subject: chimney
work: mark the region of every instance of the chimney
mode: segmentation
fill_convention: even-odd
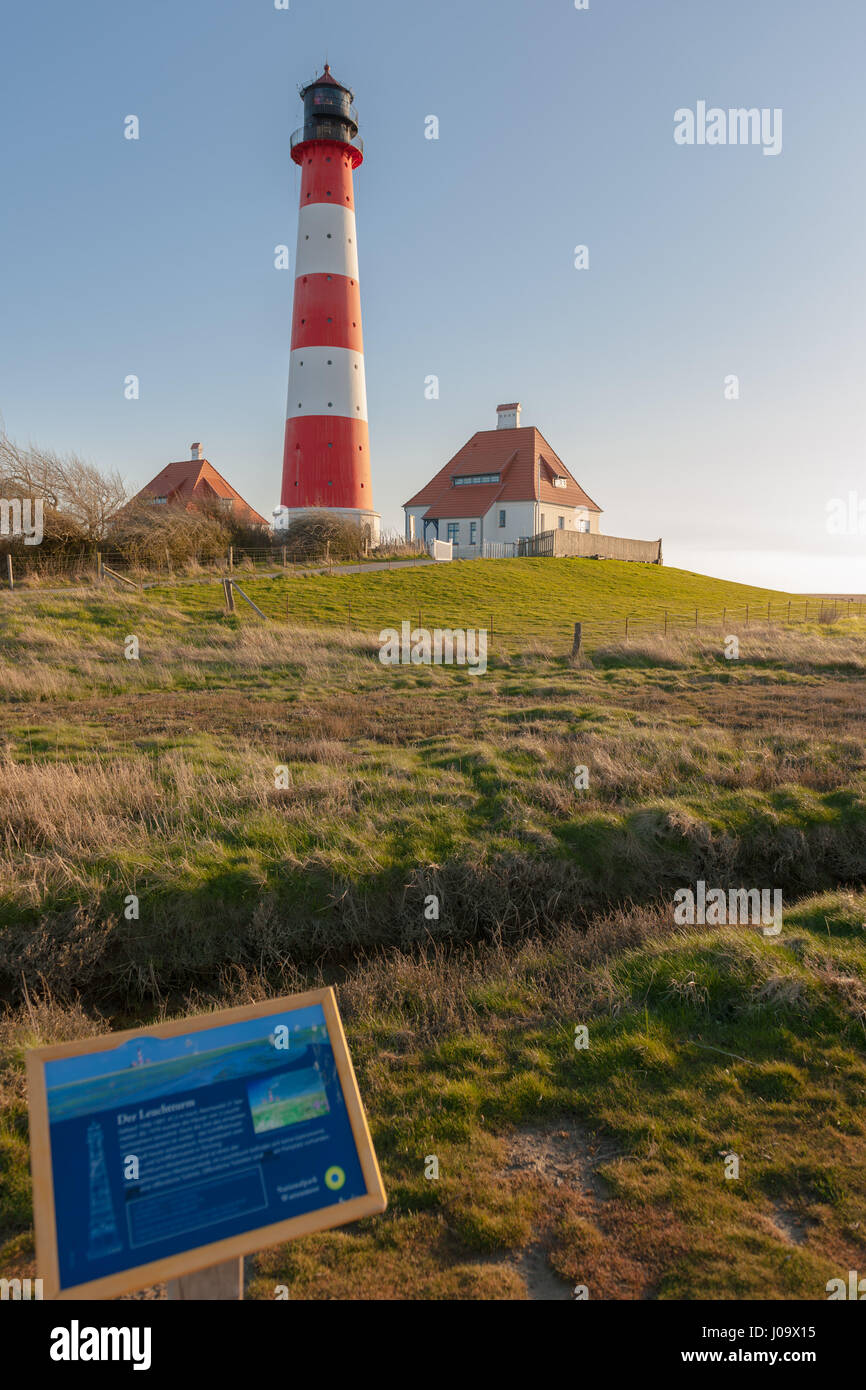
[[[200,442],[195,442],[191,444],[191,456],[192,460],[200,460],[202,457],[202,446]]]
[[[498,405],[497,410],[497,428],[500,429],[520,428],[521,403],[517,402]]]

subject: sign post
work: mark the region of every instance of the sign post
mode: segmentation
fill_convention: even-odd
[[[386,1199],[333,991],[329,988],[243,1007],[30,1051],[27,1055],[37,1266],[47,1298],[106,1298],[168,1280],[171,1298],[242,1298],[242,1256],[258,1249],[384,1211]]]
[[[195,1301],[210,1300],[234,1301],[243,1299],[244,1285],[244,1273],[243,1258],[241,1257],[168,1281],[167,1294],[169,1300]]]

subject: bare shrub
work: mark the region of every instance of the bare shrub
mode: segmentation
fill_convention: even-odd
[[[285,542],[289,558],[293,560],[317,560],[325,558],[350,560],[358,558],[364,551],[364,529],[351,520],[325,510],[311,511],[293,519],[286,533]]]
[[[132,564],[144,568],[150,566],[164,566],[168,560],[175,569],[210,562],[225,557],[230,541],[229,529],[215,517],[199,509],[187,510],[181,507],[163,506],[142,502],[126,508],[111,533],[111,541]]]

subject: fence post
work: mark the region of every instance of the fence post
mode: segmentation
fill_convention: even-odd
[[[228,579],[224,581],[232,590],[236,589],[238,593],[244,600],[263,620],[266,616],[257,606],[233,580]]]
[[[625,622],[625,637],[627,640],[628,636],[629,622],[629,618],[627,616]]]
[[[230,545],[228,555],[228,567],[230,572],[233,571],[234,551],[234,547]]]
[[[237,1301],[243,1299],[244,1289],[243,1257],[235,1257],[227,1261],[167,1281],[167,1299],[177,1301]]]
[[[490,617],[490,624],[489,635],[492,640],[494,633],[494,622],[493,615],[491,612]]]
[[[11,553],[7,553],[7,565],[9,586],[10,590],[14,589],[13,561]]]
[[[578,656],[581,644],[582,636],[582,623],[579,622],[574,624],[573,646],[571,654],[572,660]]]
[[[96,573],[98,582],[102,580],[102,556],[100,552],[96,552]]]
[[[791,602],[789,599],[787,607],[787,621],[790,622],[791,614]]]
[[[286,546],[282,546],[282,564],[285,569],[287,562],[287,550]]]

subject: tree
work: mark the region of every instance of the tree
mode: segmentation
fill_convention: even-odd
[[[72,539],[96,542],[104,540],[113,521],[126,503],[129,494],[124,481],[115,470],[105,473],[73,453],[63,456],[37,446],[20,447],[4,434],[0,434],[0,484],[3,496],[43,498],[46,514],[45,535],[58,540]]]

